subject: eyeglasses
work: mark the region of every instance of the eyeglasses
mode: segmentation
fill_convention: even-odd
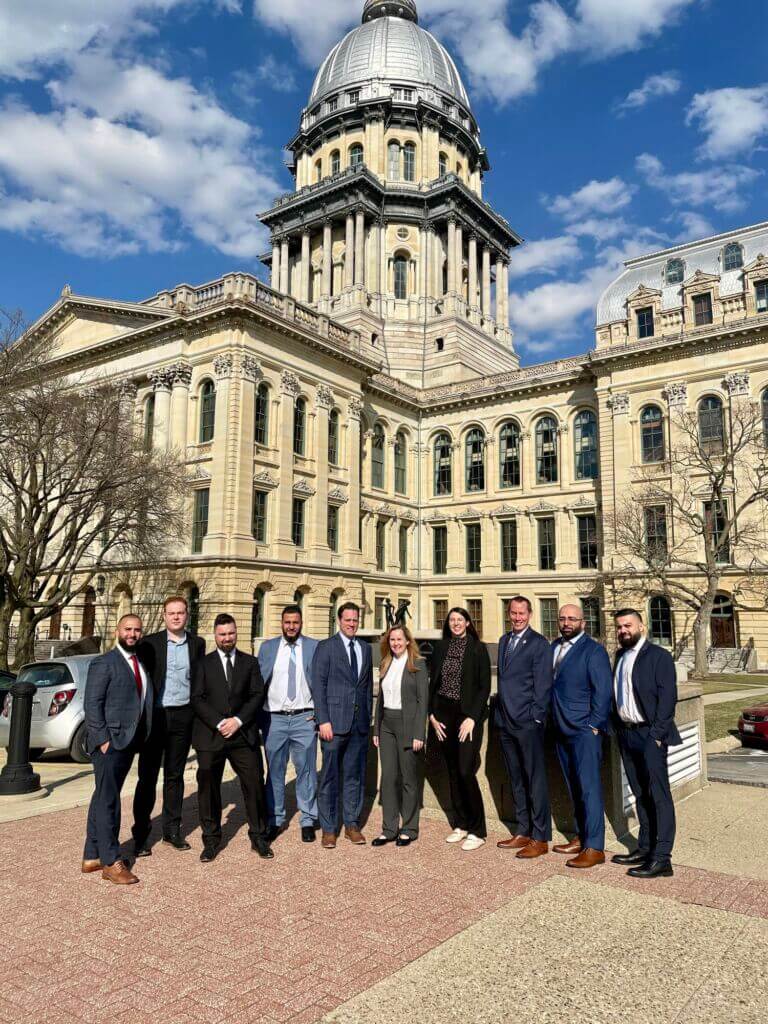
[[[584,621],[582,618],[576,617],[565,617],[561,616],[558,621],[561,623],[578,623]]]

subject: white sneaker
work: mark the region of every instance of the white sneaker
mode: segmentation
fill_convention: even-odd
[[[453,844],[461,842],[467,838],[468,834],[465,830],[457,828],[445,839],[447,843]]]
[[[468,852],[478,849],[483,845],[485,845],[485,840],[472,834],[468,834],[462,845],[461,849]]]

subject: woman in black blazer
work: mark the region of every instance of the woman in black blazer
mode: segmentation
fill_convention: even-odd
[[[449,843],[461,843],[464,851],[475,850],[484,844],[487,833],[482,797],[477,779],[483,724],[487,716],[491,684],[491,665],[487,647],[481,641],[467,611],[461,608],[454,608],[449,613],[443,628],[443,639],[435,645],[431,669],[429,710],[431,723],[444,755],[448,771],[453,812],[453,832],[446,838]]]
[[[371,842],[373,847],[380,847],[394,841],[397,846],[407,846],[418,837],[419,820],[424,773],[423,756],[427,725],[429,682],[426,666],[410,633],[404,626],[394,626],[381,640],[380,686],[374,721],[374,744],[379,750],[381,762],[381,799],[383,811],[382,834]]]

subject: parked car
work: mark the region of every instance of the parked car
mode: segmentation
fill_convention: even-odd
[[[30,743],[30,760],[37,760],[46,749],[68,750],[76,763],[88,763],[90,759],[85,747],[85,718],[83,698],[88,669],[96,654],[55,659],[23,666],[19,672],[17,681],[33,683],[37,688],[33,701]],[[11,695],[7,693],[0,714],[0,746],[8,746],[12,706]]]
[[[0,709],[4,706],[4,702],[12,684],[16,681],[16,676],[10,672],[0,671]]]
[[[739,718],[738,727],[739,736],[743,746],[761,745],[768,742],[768,702],[749,707],[743,710]]]

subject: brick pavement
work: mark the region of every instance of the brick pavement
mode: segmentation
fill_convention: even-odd
[[[199,864],[200,831],[191,834],[195,852],[183,854],[158,846],[150,859],[139,861],[140,886],[120,888],[78,872],[86,811],[82,808],[0,825],[0,897],[2,901],[0,1021],[16,1024],[224,1024],[310,1023],[492,912],[558,874],[573,875],[555,855],[525,864],[489,845],[470,855],[443,843],[447,825],[436,817],[424,820],[421,840],[407,850],[356,848],[342,840],[334,853],[301,843],[296,826],[275,843],[276,860],[265,863],[250,851],[242,813],[233,809],[224,830],[227,846],[212,865]],[[591,882],[754,917],[768,918],[768,882],[681,866],[673,879],[646,882],[628,879],[622,870],[611,866],[587,873]],[[185,819],[191,830],[196,819],[195,798],[187,801]],[[368,832],[372,837],[379,814],[375,811]]]

